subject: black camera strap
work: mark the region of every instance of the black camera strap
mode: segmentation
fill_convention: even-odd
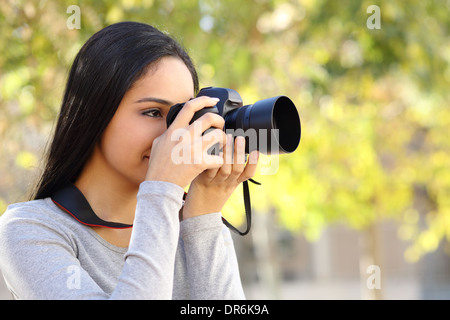
[[[93,227],[103,227],[117,229],[131,228],[134,225],[125,224],[114,222],[106,221],[98,217],[93,210],[87,200],[79,189],[71,183],[69,183],[54,193],[51,197],[52,201],[61,209],[69,214],[80,223]]]
[[[61,209],[72,216],[76,220],[85,225],[93,227],[103,227],[115,229],[124,229],[133,227],[133,224],[125,224],[116,222],[106,221],[98,217],[93,210],[87,200],[79,189],[71,183],[68,183],[67,185],[57,191],[51,196],[51,200]],[[244,202],[247,226],[245,231],[242,232],[232,225],[224,218],[221,219],[225,225],[233,231],[242,236],[246,235],[250,231],[251,223],[251,209],[250,196],[248,184],[248,181],[243,181],[243,188]],[[254,183],[260,185],[260,183],[250,179],[248,180]]]
[[[246,235],[250,230],[251,226],[251,207],[250,194],[249,189],[248,182],[249,181],[255,184],[260,185],[262,184],[252,179],[249,179],[248,181],[244,181],[243,184],[244,208],[245,206],[246,221],[247,227],[246,225],[246,230],[242,232],[232,225],[224,218],[222,216],[223,223],[230,229],[236,233],[242,236]]]

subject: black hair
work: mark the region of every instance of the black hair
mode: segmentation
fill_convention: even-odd
[[[178,57],[185,63],[192,76],[195,94],[198,90],[198,77],[194,66],[186,51],[170,36],[149,25],[136,22],[121,22],[109,26],[95,33],[81,48],[74,61],[70,71],[55,131],[45,159],[45,165],[33,193],[32,198],[37,199],[49,197],[57,190],[78,176],[116,111],[124,95],[139,78],[144,75],[146,71],[160,59],[169,56]]]

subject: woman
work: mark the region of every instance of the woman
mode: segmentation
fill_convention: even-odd
[[[174,40],[149,25],[132,22],[124,22],[109,26],[93,35],[80,50],[71,68],[58,121],[42,175],[35,191],[34,200],[9,206],[0,221],[0,267],[8,287],[15,299],[244,299],[235,253],[229,231],[222,223],[220,211],[238,184],[254,175],[258,154],[253,152],[245,165],[244,139],[234,142],[222,132],[224,119],[209,112],[190,125],[189,123],[196,111],[216,104],[218,99],[207,97],[193,98],[198,90],[197,74],[189,56]],[[68,185],[79,191],[94,216],[106,224],[89,224],[67,213],[52,197]],[[167,129],[165,118],[171,105],[186,102],[171,126]],[[207,150],[217,142],[224,149],[220,155],[208,155]],[[182,150],[184,162],[172,162],[173,150]],[[106,222],[116,222],[127,227],[107,227]],[[184,188],[189,185],[189,189],[183,206]],[[210,126],[217,129],[202,135]]]

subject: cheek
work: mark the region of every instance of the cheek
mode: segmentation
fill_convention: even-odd
[[[149,155],[152,143],[155,138],[164,132],[166,126],[162,127],[159,123],[152,124],[148,124],[148,121],[136,122],[124,124],[120,124],[112,123],[107,129],[102,140],[102,148],[105,157],[108,162],[118,169],[127,170],[127,168],[134,169],[138,166],[140,166],[144,160],[144,156]]]

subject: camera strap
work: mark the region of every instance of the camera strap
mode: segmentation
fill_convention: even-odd
[[[93,210],[87,200],[79,189],[71,183],[69,183],[54,193],[51,197],[52,201],[61,209],[69,214],[79,222],[85,225],[93,227],[103,227],[115,229],[123,229],[130,228],[134,225],[125,224],[114,222],[106,221],[98,217]]]
[[[249,179],[243,182],[243,191],[244,203],[246,218],[246,230],[242,232],[232,225],[224,218],[222,216],[223,223],[230,229],[236,233],[242,236],[246,235],[250,230],[251,226],[251,207],[250,194],[249,190],[248,181],[258,185],[262,184],[252,179]]]
[[[133,227],[133,224],[125,224],[116,222],[106,221],[98,217],[80,190],[73,183],[68,183],[67,185],[57,191],[51,196],[51,200],[61,209],[72,216],[76,220],[82,224],[93,227],[103,227],[115,229],[124,229]],[[246,235],[250,231],[251,225],[251,206],[249,189],[248,185],[248,181],[243,181],[243,192],[247,226],[245,231],[242,232],[232,225],[224,218],[222,216],[222,220],[225,225],[233,231],[242,236]],[[252,183],[260,185],[260,183],[253,180],[254,179],[249,179]]]

